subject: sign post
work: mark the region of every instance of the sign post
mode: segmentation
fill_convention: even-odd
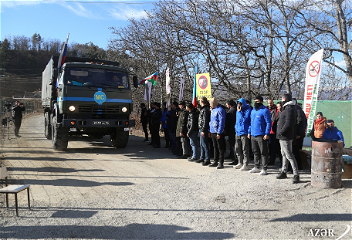
[[[307,137],[310,137],[310,133],[308,130],[312,129],[318,98],[318,93],[321,71],[322,65],[322,61],[324,49],[322,49],[315,53],[314,53],[307,63],[306,72],[305,90],[304,97],[304,104],[303,109],[306,115],[308,123],[307,124]]]
[[[197,96],[199,101],[202,97],[206,97],[208,99],[212,98],[211,89],[210,73],[202,73],[202,74],[198,74],[196,75],[197,83]]]

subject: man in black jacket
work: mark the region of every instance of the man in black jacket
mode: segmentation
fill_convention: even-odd
[[[230,110],[226,113],[225,130],[225,136],[228,136],[229,147],[230,151],[229,155],[225,158],[230,159],[233,161],[228,165],[235,165],[239,162],[236,159],[234,147],[235,141],[235,130],[236,116],[237,108],[236,104],[233,100],[228,100],[226,103],[226,107]]]
[[[192,157],[190,157],[189,156],[188,161],[198,161],[198,119],[199,113],[196,107],[195,109],[192,103],[188,103],[186,107],[187,111],[189,112],[187,124],[187,137],[188,137],[190,141],[190,145],[192,149]]]
[[[190,155],[189,144],[189,140],[186,135],[187,135],[187,130],[188,112],[186,109],[186,105],[185,101],[181,101],[179,104],[180,109],[178,119],[176,130],[176,137],[180,137],[180,140],[183,152],[183,155],[178,158],[180,158],[187,159]]]
[[[171,108],[169,108],[169,114],[166,115],[167,126],[167,130],[168,129],[173,153],[178,153],[177,148],[178,150],[178,146],[176,140],[176,132],[177,118],[178,120],[177,114],[178,108],[178,104],[177,102],[173,102],[171,106]]]
[[[142,141],[146,142],[149,142],[148,137],[148,131],[147,127],[148,123],[148,112],[146,107],[144,103],[141,103],[140,105],[141,111],[141,115],[140,120],[142,124],[143,130],[145,135],[145,139]]]
[[[297,163],[292,151],[292,144],[293,140],[296,136],[296,130],[297,112],[295,108],[296,102],[292,101],[292,97],[291,94],[285,93],[282,98],[283,104],[283,109],[278,120],[277,127],[276,136],[280,143],[282,157],[283,159],[283,163],[281,171],[277,177],[277,179],[282,179],[287,178],[286,174],[288,166],[288,160],[292,167],[294,176],[293,179],[293,183],[299,183],[299,175],[298,170]]]
[[[305,114],[301,107],[296,103],[295,108],[297,112],[296,132],[296,136],[293,142],[293,153],[297,162],[298,167],[299,171],[303,169],[302,163],[302,159],[300,153],[301,148],[302,150],[303,145],[303,141],[306,134],[307,123],[307,119]],[[293,99],[294,102],[297,99]]]
[[[200,137],[200,145],[201,151],[200,158],[197,162],[203,164],[201,165],[206,166],[210,164],[210,159],[209,136],[208,138],[209,129],[210,115],[211,115],[209,103],[206,97],[202,97],[200,101],[201,108],[198,121],[198,126]]]
[[[15,127],[14,129],[14,133],[15,137],[20,137],[19,134],[19,130],[21,126],[22,118],[22,112],[25,111],[25,106],[18,101],[17,100],[13,109],[13,118]]]
[[[154,107],[154,111],[151,112],[150,116],[151,120],[150,122],[151,126],[152,142],[152,146],[155,148],[160,148],[160,137],[159,133],[160,125],[160,120],[162,116],[162,112],[160,108],[160,103],[155,102],[153,103]]]

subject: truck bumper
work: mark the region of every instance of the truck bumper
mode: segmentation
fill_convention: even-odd
[[[107,119],[63,119],[62,122],[62,126],[64,127],[79,128],[109,128],[111,127],[115,128],[120,127],[126,128],[127,127],[134,127],[135,125],[135,120],[127,120]]]

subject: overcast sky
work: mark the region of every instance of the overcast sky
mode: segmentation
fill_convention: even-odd
[[[82,44],[92,42],[102,48],[107,49],[108,42],[112,35],[108,27],[114,27],[127,26],[129,17],[138,19],[146,16],[145,10],[149,10],[153,8],[152,1],[142,0],[84,0],[80,1],[72,0],[30,0],[24,1],[20,0],[14,1],[4,0],[0,0],[1,10],[1,40],[7,37],[14,36],[23,36],[30,37],[35,33],[39,33],[44,40],[57,39],[63,42],[65,41],[68,33],[70,33],[69,43],[77,42]]]

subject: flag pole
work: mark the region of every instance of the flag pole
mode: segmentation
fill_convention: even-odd
[[[192,103],[194,107],[197,107],[197,103],[196,92],[197,88],[196,87],[196,81],[197,69],[197,65],[195,65],[195,72],[194,77],[193,92],[193,96]]]

